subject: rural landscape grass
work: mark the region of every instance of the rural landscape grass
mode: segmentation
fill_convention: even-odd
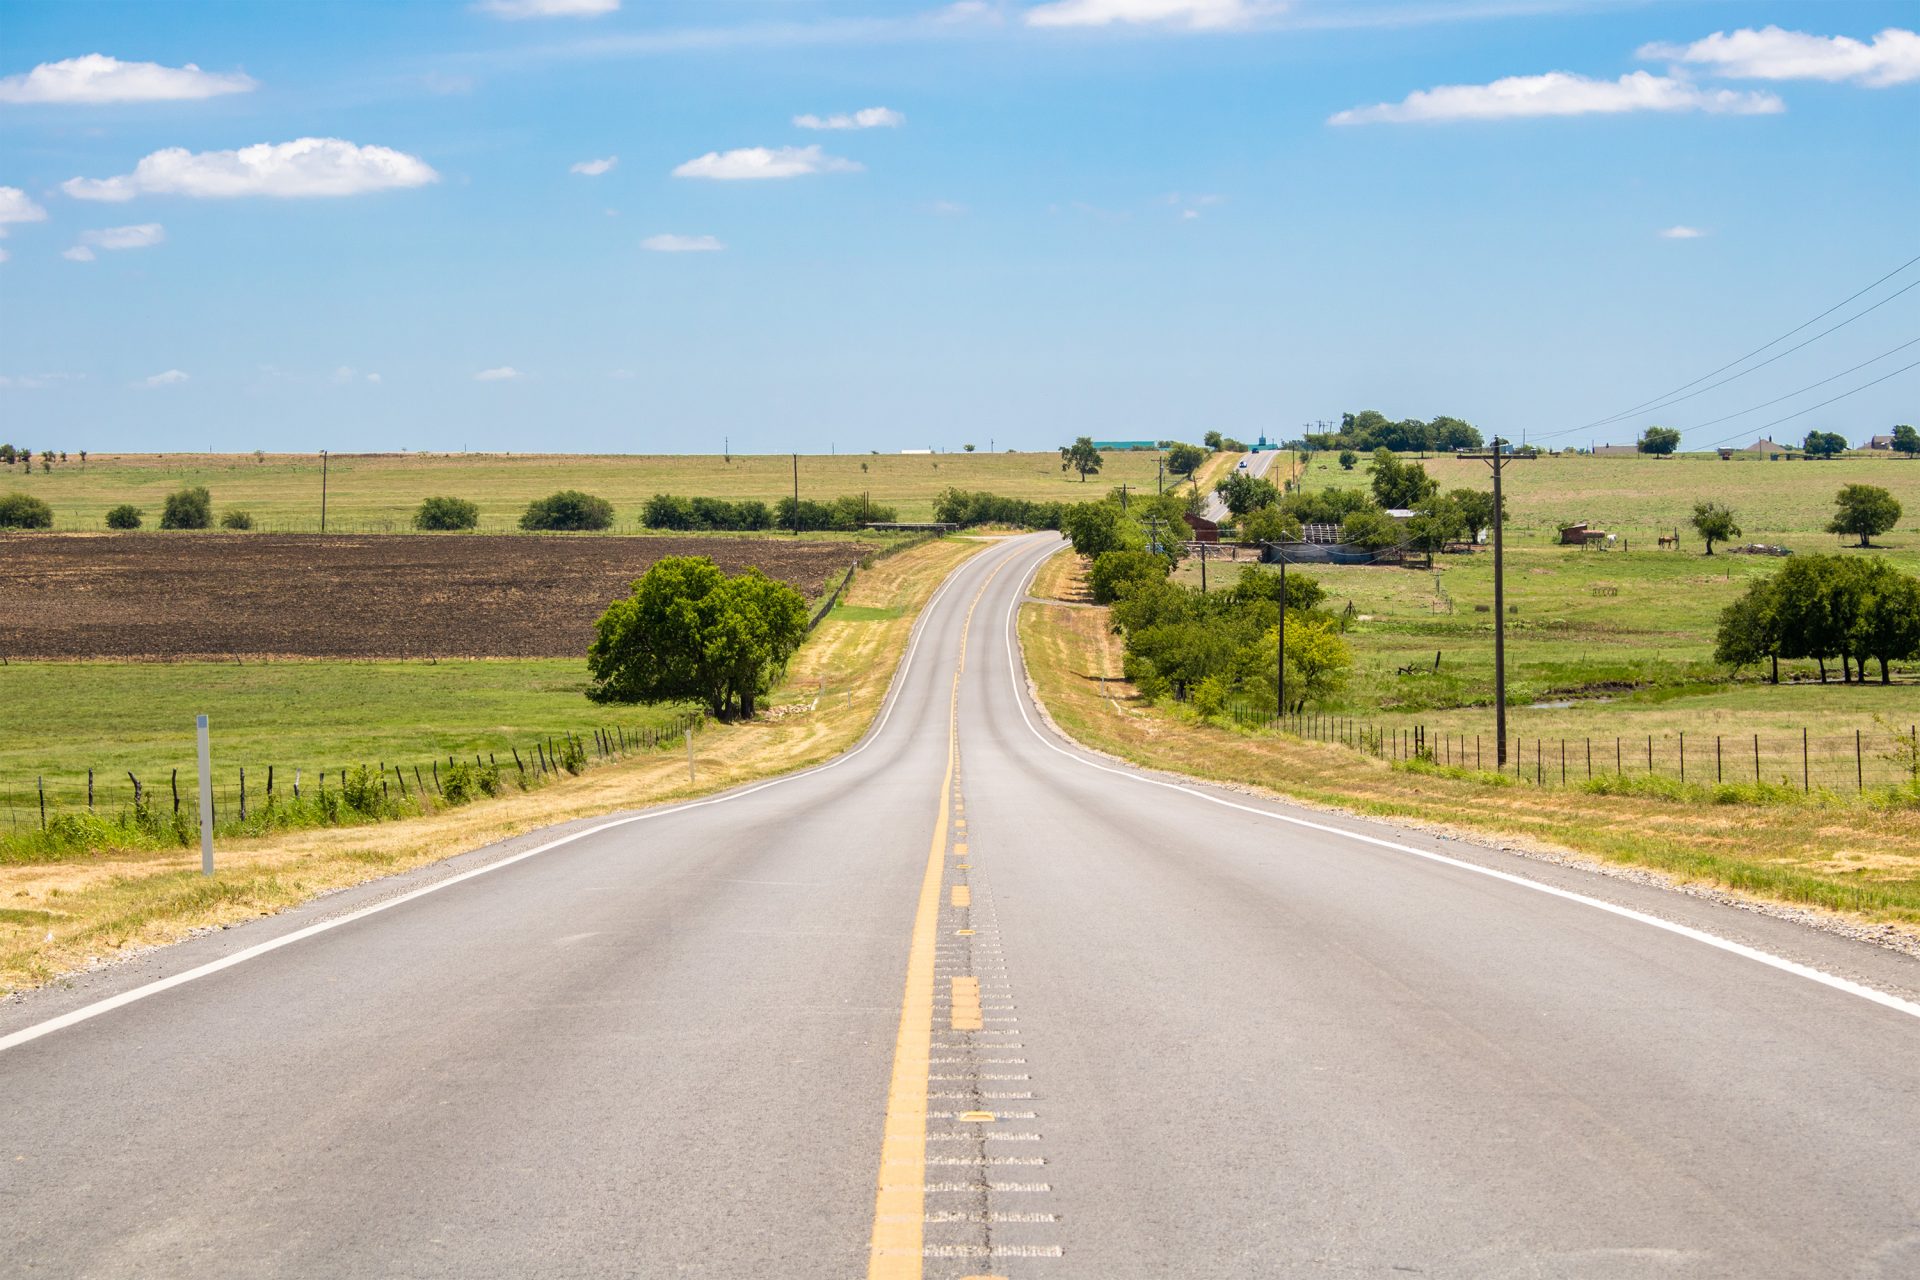
[[[0,992],[41,983],[93,960],[176,939],[191,930],[278,911],[323,891],[399,871],[557,822],[710,792],[827,759],[850,746],[867,727],[885,695],[919,608],[953,567],[988,544],[980,539],[950,538],[915,546],[856,574],[843,607],[830,612],[794,658],[765,718],[751,722],[708,725],[697,737],[697,782],[688,784],[685,757],[676,752],[632,757],[528,793],[514,792],[425,816],[377,825],[301,830],[221,844],[217,877],[200,876],[196,850],[127,851],[52,863],[0,865]],[[417,668],[426,684],[460,666],[466,673],[523,671],[540,663],[446,664]],[[498,687],[489,696],[504,712],[530,713]],[[425,713],[436,717],[444,697]]]
[[[1105,608],[1086,606],[1074,556],[1062,553],[1035,579],[1035,597],[1058,596],[1069,604],[1030,603],[1021,610],[1020,633],[1034,687],[1057,724],[1085,744],[1135,763],[1274,792],[1287,797],[1373,816],[1451,828],[1651,869],[1746,895],[1851,914],[1920,934],[1920,806],[1837,802],[1771,805],[1738,805],[1532,786],[1496,775],[1405,767],[1341,746],[1268,730],[1211,723],[1141,699],[1123,677],[1121,640],[1110,629]]]
[[[641,532],[640,508],[654,493],[774,502],[794,492],[794,460],[788,455],[375,454],[333,456],[326,466],[328,532],[393,532],[406,530],[422,498],[441,494],[465,498],[479,504],[481,532],[511,532],[529,502],[562,489],[580,489],[613,502],[617,532]],[[56,530],[100,530],[108,510],[123,503],[142,508],[153,528],[166,494],[190,485],[209,488],[216,510],[246,509],[260,531],[313,532],[320,530],[322,463],[316,455],[98,454],[27,474],[18,466],[0,470],[0,492],[29,492],[52,506]],[[894,506],[902,521],[929,520],[938,495],[950,487],[1044,500],[1077,501],[1117,484],[1152,488],[1158,475],[1154,452],[1107,452],[1102,471],[1084,481],[1062,470],[1057,453],[987,453],[985,438],[975,453],[802,455],[798,458],[800,495],[816,501],[867,492],[875,504]]]

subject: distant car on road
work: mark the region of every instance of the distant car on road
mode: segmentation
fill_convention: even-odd
[[[1248,467],[1248,460],[1244,458],[1239,461],[1236,467],[1240,470],[1246,470]]]

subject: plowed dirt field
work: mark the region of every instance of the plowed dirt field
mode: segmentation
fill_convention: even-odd
[[[656,559],[670,555],[705,554],[730,573],[754,566],[812,596],[869,549],[858,542],[730,538],[208,534],[69,535],[40,533],[0,536],[0,656],[12,659],[197,659],[258,656],[333,658],[478,657],[571,657],[584,655],[598,614]]]

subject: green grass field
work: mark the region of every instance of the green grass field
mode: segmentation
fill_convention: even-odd
[[[407,529],[421,499],[435,494],[463,497],[480,505],[480,531],[512,531],[529,500],[575,487],[606,498],[615,505],[617,531],[638,533],[641,507],[654,493],[776,501],[793,493],[793,459],[788,456],[610,455],[399,454],[334,456],[326,467],[329,532],[385,532]],[[245,509],[261,531],[316,532],[320,521],[321,461],[313,455],[161,455],[98,455],[27,474],[17,465],[0,471],[0,492],[25,491],[43,499],[54,509],[56,530],[99,530],[108,509],[127,502],[145,510],[149,527],[156,526],[165,494],[186,486],[206,486],[218,511]],[[869,492],[874,503],[896,507],[901,520],[930,520],[937,496],[950,486],[1042,500],[1074,501],[1097,496],[1117,483],[1150,488],[1156,483],[1156,453],[1108,453],[1102,471],[1085,482],[1061,470],[1057,454],[978,452],[931,455],[876,454],[799,457],[799,483],[802,497],[820,500]]]
[[[617,723],[628,731],[673,722],[678,708],[601,708],[587,702],[585,661],[534,659],[421,662],[289,662],[260,664],[14,663],[5,668],[9,721],[16,729],[0,742],[0,822],[37,823],[36,777],[45,777],[51,805],[66,809],[84,803],[87,769],[95,770],[98,799],[116,806],[130,799],[129,769],[147,786],[166,789],[169,769],[180,769],[183,789],[194,784],[194,715],[209,715],[216,775],[224,792],[237,784],[237,767],[246,766],[250,789],[264,787],[267,765],[276,767],[276,786],[291,785],[296,767],[310,783],[320,770],[380,761],[425,767],[432,759],[526,748],[533,739]]]

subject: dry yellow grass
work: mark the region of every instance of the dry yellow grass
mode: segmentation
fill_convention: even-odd
[[[425,817],[371,826],[306,830],[220,846],[218,876],[199,875],[197,851],[174,850],[105,855],[84,862],[0,867],[0,993],[36,984],[117,954],[176,941],[192,931],[282,910],[322,892],[405,870],[551,824],[616,810],[671,802],[818,763],[847,748],[865,731],[885,695],[919,609],[952,568],[988,543],[980,539],[952,538],[915,547],[856,574],[843,615],[829,615],[795,658],[767,717],[747,724],[711,725],[695,738],[697,783],[688,784],[684,754],[670,753],[609,764],[540,790],[485,800]]]
[[[1258,789],[1313,805],[1657,870],[1683,882],[1698,882],[1746,896],[1836,912],[1920,936],[1920,809],[1859,804],[1713,805],[1496,783],[1479,777],[1410,772],[1348,748],[1265,731],[1247,732],[1194,720],[1144,702],[1121,677],[1121,647],[1104,608],[1027,604],[1019,625],[1030,675],[1046,708],[1062,729],[1086,745],[1141,765]],[[1071,600],[1078,596],[1078,558],[1062,554],[1043,569],[1032,594]]]

